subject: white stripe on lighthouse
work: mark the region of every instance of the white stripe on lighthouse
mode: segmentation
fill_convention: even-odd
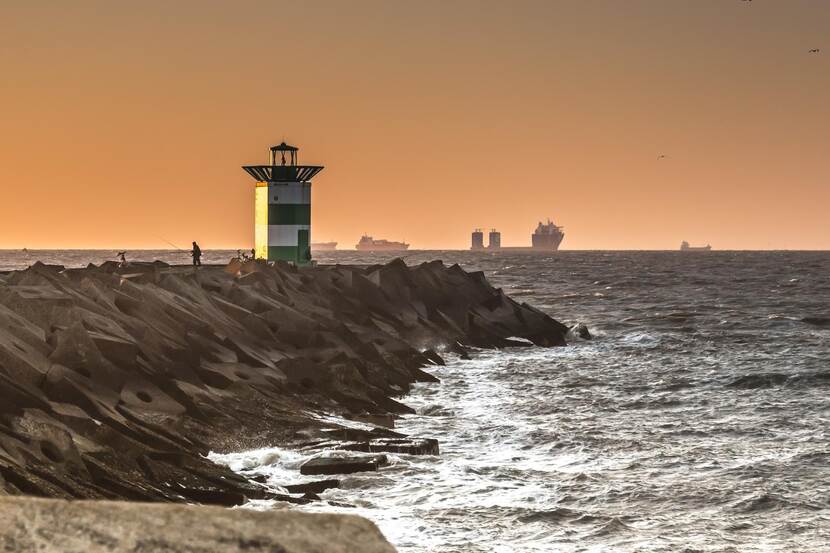
[[[310,225],[269,225],[268,230],[268,246],[272,247],[277,246],[298,246],[298,231],[304,229],[310,231]]]

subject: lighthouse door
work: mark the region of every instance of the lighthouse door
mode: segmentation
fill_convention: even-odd
[[[309,262],[311,258],[310,245],[309,229],[298,229],[297,242],[298,246],[297,257],[297,264],[304,264]]]

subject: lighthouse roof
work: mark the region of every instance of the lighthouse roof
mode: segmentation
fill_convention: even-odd
[[[287,144],[285,142],[281,142],[278,146],[273,146],[269,149],[272,151],[291,151],[295,152],[298,151],[298,148]]]
[[[258,182],[308,182],[318,173],[323,170],[323,166],[271,165],[262,165],[260,166],[243,166],[242,168]]]

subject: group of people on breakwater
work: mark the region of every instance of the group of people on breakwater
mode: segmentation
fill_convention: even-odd
[[[201,266],[202,250],[195,240],[192,243],[192,248],[189,252],[192,258],[192,262],[193,266]],[[121,251],[116,254],[121,267],[126,267],[130,265],[126,258],[127,251]],[[240,251],[238,251],[239,257],[241,259],[248,259],[247,256],[243,257]]]

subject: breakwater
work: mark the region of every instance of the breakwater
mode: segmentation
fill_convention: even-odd
[[[321,411],[364,420],[412,411],[398,400],[415,382],[435,379],[421,368],[443,362],[439,351],[447,348],[465,356],[465,347],[501,347],[531,343],[541,346],[564,345],[567,328],[538,310],[513,300],[487,282],[483,274],[436,262],[410,267],[398,260],[381,265],[319,267],[304,269],[233,261],[225,267],[173,267],[161,262],[120,265],[111,262],[79,269],[37,263],[26,269],[0,275],[0,436],[0,489],[6,493],[68,498],[99,498],[239,505],[250,499],[314,500],[279,494],[205,458],[209,451],[236,451],[269,445],[340,439],[368,451],[439,447],[426,440],[401,444],[402,437],[392,432],[361,433],[320,417]]]

